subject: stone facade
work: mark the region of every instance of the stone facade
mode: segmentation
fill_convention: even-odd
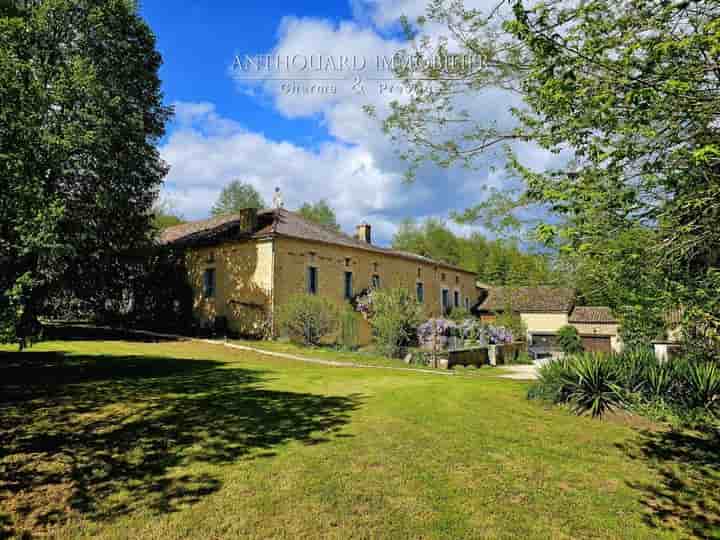
[[[263,317],[273,319],[279,308],[294,295],[308,292],[308,268],[315,268],[318,294],[340,305],[346,302],[346,273],[352,273],[352,295],[370,288],[374,279],[379,281],[380,288],[404,287],[416,293],[418,283],[422,283],[424,312],[427,317],[441,316],[444,289],[451,306],[471,307],[478,301],[474,274],[444,264],[407,256],[388,250],[372,250],[288,237],[276,236],[268,239],[251,239],[240,241],[226,241],[215,246],[195,247],[188,250],[187,260],[191,283],[195,292],[195,315],[201,323],[209,324],[216,316],[226,317],[231,331],[247,334],[248,326]],[[361,345],[370,342],[370,331],[366,321],[358,314]],[[205,296],[205,277],[208,270],[214,271],[215,289],[211,298]],[[277,335],[277,328],[273,326],[273,334]]]

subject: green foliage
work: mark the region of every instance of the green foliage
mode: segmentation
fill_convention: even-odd
[[[423,71],[424,83],[415,72],[399,69],[397,75],[413,89],[410,99],[393,104],[384,126],[391,136],[409,143],[402,154],[410,163],[410,176],[425,159],[442,166],[475,165],[477,160],[494,156],[493,149],[513,141],[530,141],[560,156],[546,171],[527,168],[516,148],[507,147],[509,177],[501,193],[485,198],[494,213],[479,205],[460,216],[467,222],[476,222],[489,215],[502,221],[501,226],[516,226],[524,210],[540,209],[553,214],[535,229],[535,238],[554,248],[586,300],[618,310],[629,308],[624,318],[630,344],[647,344],[656,328],[657,314],[682,305],[687,315],[682,326],[697,339],[688,342],[704,359],[717,358],[720,347],[720,228],[716,227],[720,208],[720,72],[716,66],[720,40],[720,3],[707,1],[689,2],[599,0],[590,2],[514,2],[511,10],[499,5],[491,14],[465,7],[462,2],[432,2],[426,22],[445,27],[462,52],[484,56],[484,69],[459,71],[452,77],[434,66]],[[520,94],[522,104],[512,109],[520,125],[510,126],[472,117],[457,101],[457,96],[482,98],[485,93],[505,89]],[[428,54],[434,41],[410,36],[415,54]]]
[[[646,394],[653,398],[661,398],[669,394],[673,386],[673,377],[676,371],[671,364],[656,364],[647,369],[646,378],[644,385],[644,390]]]
[[[710,410],[715,410],[720,404],[720,367],[715,363],[705,363],[691,364],[688,373],[688,398],[691,406],[700,407]]]
[[[339,315],[338,308],[330,301],[322,297],[314,295],[295,295],[289,299],[287,303],[280,307],[278,319],[280,329],[286,333],[293,342],[311,346],[318,346],[322,340],[337,331],[339,323]]]
[[[153,208],[153,226],[157,231],[161,231],[167,228],[185,223],[184,219],[175,209],[171,201],[164,199],[162,200],[158,200]]]
[[[251,184],[245,183],[239,180],[234,180],[225,186],[221,192],[216,202],[213,206],[211,212],[213,216],[237,213],[244,209],[251,208],[255,208],[260,209],[266,206],[264,201],[259,193]]]
[[[461,267],[469,271],[475,272],[479,281],[496,285],[523,285],[546,284],[554,282],[557,277],[547,256],[524,252],[513,242],[503,240],[489,241],[477,232],[467,237],[457,236],[440,220],[430,218],[420,225],[411,220],[406,220],[401,224],[392,241],[393,248],[414,253]]]
[[[540,368],[538,380],[529,388],[528,397],[532,399],[540,399],[558,404],[567,402],[577,414],[589,413],[595,418],[623,404],[622,389],[620,385],[620,376],[615,364],[604,355],[580,354],[563,359],[551,361]]]
[[[403,353],[404,349],[416,341],[417,337],[417,327],[422,321],[422,307],[417,301],[414,294],[403,288],[383,289],[373,292],[372,311],[369,320],[377,348],[384,354],[390,357],[398,357]]]
[[[558,404],[567,402],[569,395],[569,390],[567,386],[567,381],[571,379],[569,361],[565,359],[558,359],[546,363],[540,366],[538,370],[538,378],[530,387],[528,391],[528,398],[542,400],[554,404]]]
[[[322,199],[315,203],[304,203],[298,211],[304,218],[324,226],[333,230],[340,231],[340,226],[337,222],[336,216],[334,211],[325,199]]]
[[[463,307],[453,307],[450,312],[448,316],[449,319],[456,322],[461,322],[469,319],[473,319],[473,317],[469,310]]]
[[[582,341],[576,328],[571,325],[565,325],[558,330],[558,342],[564,354],[576,354],[583,351]]]
[[[622,405],[622,390],[619,384],[618,373],[614,362],[609,361],[605,355],[587,354],[576,355],[569,364],[569,375],[566,379],[566,389],[569,403],[574,411],[579,414],[588,413],[595,417],[599,417],[609,411]]]
[[[341,347],[346,350],[353,350],[358,348],[359,342],[359,334],[358,313],[350,307],[348,306],[340,312],[340,331],[339,342]]]
[[[18,18],[6,10],[0,11],[0,162],[4,186],[0,190],[0,307],[2,341],[24,341],[38,333],[37,314],[51,293],[62,289],[87,290],[89,285],[116,279],[110,263],[118,253],[141,249],[149,243],[152,229],[151,210],[166,169],[156,148],[172,110],[164,106],[157,72],[161,63],[152,32],[138,14],[135,3],[117,0],[78,2],[64,0],[25,3]]]
[[[578,413],[588,412],[594,416],[600,416],[610,408],[623,407],[658,421],[670,421],[679,425],[706,428],[714,424],[720,409],[720,367],[714,362],[694,362],[684,358],[679,358],[660,364],[648,349],[635,349],[616,355],[595,355],[589,354],[569,355],[563,359],[550,362],[540,368],[538,380],[529,388],[528,397],[560,404],[568,404]]]
[[[511,308],[503,310],[503,312],[497,313],[494,325],[498,327],[503,327],[510,331],[513,337],[513,341],[527,341],[527,326],[521,318],[519,314],[515,313]]]

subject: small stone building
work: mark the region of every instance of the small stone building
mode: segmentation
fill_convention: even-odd
[[[195,315],[201,324],[210,325],[219,317],[225,318],[231,331],[241,334],[248,334],[268,320],[273,335],[277,335],[276,315],[279,308],[296,293],[320,294],[338,304],[347,303],[360,292],[369,288],[404,287],[413,292],[424,307],[426,317],[437,317],[455,307],[472,308],[479,298],[474,273],[417,255],[374,245],[372,241],[372,230],[369,224],[358,225],[355,236],[347,235],[307,220],[298,214],[281,208],[269,210],[246,210],[240,213],[176,226],[164,230],[160,240],[163,245],[185,250],[190,283],[193,287]],[[361,345],[370,341],[370,334],[368,325],[358,313]]]
[[[527,327],[528,344],[532,347],[557,348],[557,332],[565,325],[575,326],[582,339],[584,348],[589,351],[603,352],[620,351],[622,346],[619,335],[619,324],[608,307],[576,306],[576,291],[571,288],[539,286],[533,287],[498,287],[484,286],[480,292],[481,301],[474,311],[485,322],[493,322],[498,314],[510,311],[518,315]]]

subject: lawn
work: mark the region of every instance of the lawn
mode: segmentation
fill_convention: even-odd
[[[313,358],[322,360],[385,367],[420,367],[418,366],[409,366],[399,359],[391,359],[377,354],[370,350],[364,351],[348,351],[336,350],[331,347],[304,347],[285,341],[255,341],[234,339],[231,343],[269,351]]]
[[[697,434],[673,433],[627,419],[596,421],[525,400],[526,383],[497,378],[490,369],[475,377],[445,377],[422,373],[315,365],[268,357],[212,345],[180,341],[79,341],[46,342],[23,354],[0,348],[0,528],[6,536],[51,533],[53,537],[154,538],[671,538],[720,536],[720,459],[718,445]]]

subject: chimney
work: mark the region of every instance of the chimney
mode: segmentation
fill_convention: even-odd
[[[356,227],[356,238],[362,242],[364,242],[368,244],[372,244],[371,225],[365,222],[364,222]]]

